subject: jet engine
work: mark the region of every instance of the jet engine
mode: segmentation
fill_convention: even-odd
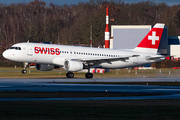
[[[36,64],[36,69],[42,71],[49,71],[53,70],[55,66],[54,65],[44,64]]]
[[[72,71],[70,72],[81,71],[83,68],[83,63],[82,62],[74,61],[70,61],[66,60],[64,63],[64,67],[66,71]]]

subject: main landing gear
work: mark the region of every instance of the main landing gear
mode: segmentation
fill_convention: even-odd
[[[85,75],[86,78],[89,79],[93,78],[93,74],[91,73],[90,72],[90,68],[89,66],[88,71]],[[69,71],[66,75],[67,78],[73,78],[74,77],[74,73],[73,73]]]
[[[91,73],[90,72],[90,66],[88,66],[88,71],[85,75],[86,78],[89,79],[93,78],[93,74]]]
[[[26,66],[29,64],[26,62],[22,63],[24,64],[24,69],[22,71],[23,74],[26,74],[27,73]]]
[[[85,76],[88,80],[89,79],[93,78],[93,74],[89,72],[85,74]],[[70,72],[69,72],[67,74],[66,72],[66,77],[69,78],[74,78],[74,73]]]
[[[66,75],[67,78],[73,78],[74,77],[74,73],[73,73],[69,71]]]
[[[89,79],[93,78],[93,74],[88,72],[88,73],[85,74],[85,76],[88,80]]]

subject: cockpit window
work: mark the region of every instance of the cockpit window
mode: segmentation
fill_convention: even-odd
[[[12,47],[9,49],[21,50],[21,48],[19,47]]]

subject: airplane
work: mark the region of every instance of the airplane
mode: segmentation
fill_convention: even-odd
[[[98,68],[117,69],[132,67],[135,67],[165,60],[165,57],[157,52],[163,31],[165,25],[161,23],[156,23],[154,26],[139,44],[138,46],[133,49],[126,50],[122,49],[108,49],[102,48],[82,47],[76,46],[60,45],[52,44],[32,43],[28,42],[24,43],[19,43],[15,44],[11,47],[3,52],[3,57],[9,60],[26,63],[21,73],[26,73],[26,65],[29,63],[36,63],[36,69],[42,71],[48,71],[53,70],[55,66],[63,67],[67,71],[66,78],[74,78],[74,73],[72,72],[80,71],[84,69],[88,69],[88,71],[85,75],[86,78],[93,78],[93,74],[90,72],[90,68],[94,68],[94,67]]]

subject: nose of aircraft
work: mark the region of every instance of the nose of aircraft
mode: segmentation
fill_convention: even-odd
[[[7,51],[4,51],[2,55],[3,55],[4,58],[8,59],[9,58],[9,54],[7,53],[10,53],[6,50]]]

